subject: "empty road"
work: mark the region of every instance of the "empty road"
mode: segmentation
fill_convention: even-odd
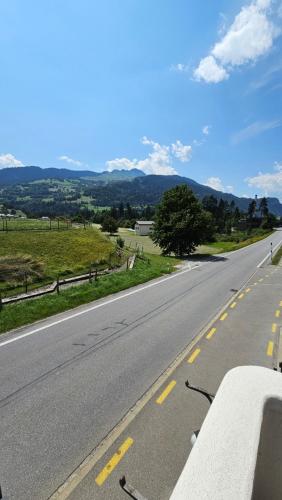
[[[282,233],[278,231],[270,237],[244,249],[200,263],[193,270],[188,268],[169,276],[106,298],[0,337],[0,411],[1,415],[0,432],[0,482],[7,499],[47,499],[121,419],[184,348],[191,342],[253,274],[270,249],[270,241],[275,246],[282,242]]]

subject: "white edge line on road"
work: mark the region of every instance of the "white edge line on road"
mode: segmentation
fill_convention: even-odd
[[[271,255],[271,250],[266,256],[257,266],[257,268],[260,268]],[[281,245],[282,241],[281,241],[273,248],[272,253],[276,251],[277,248]]]
[[[181,275],[191,271],[202,266],[202,264],[198,264],[193,267],[174,273],[167,277],[159,279],[159,280],[136,289],[100,303],[94,305],[76,313],[68,315],[67,317],[62,318],[43,326],[37,328],[25,333],[16,336],[10,339],[0,343],[0,348],[17,341],[40,332],[47,329],[55,326],[66,321],[73,319],[87,313],[105,306],[140,292],[144,290],[161,284],[169,280],[176,278]]]

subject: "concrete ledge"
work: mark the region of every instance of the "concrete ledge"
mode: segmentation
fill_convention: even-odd
[[[195,445],[192,450],[171,497],[171,500],[235,500],[264,499],[268,498],[274,500],[281,498],[282,482],[282,374],[269,369],[260,367],[251,366],[236,368],[227,373],[222,382],[212,405],[204,421]]]

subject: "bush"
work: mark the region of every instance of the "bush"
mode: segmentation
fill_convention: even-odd
[[[118,247],[120,248],[124,248],[125,243],[124,239],[123,239],[119,236],[118,238],[117,236],[116,242]]]

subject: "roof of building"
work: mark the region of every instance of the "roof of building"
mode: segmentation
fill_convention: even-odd
[[[154,224],[154,221],[136,221],[137,224],[142,225],[150,225]]]

